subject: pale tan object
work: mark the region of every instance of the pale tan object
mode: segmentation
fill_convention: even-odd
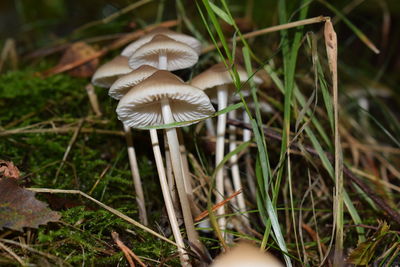
[[[210,267],[285,267],[282,263],[271,254],[267,252],[263,252],[258,248],[254,246],[247,243],[240,243],[232,249],[225,253],[218,256],[211,265]]]
[[[151,41],[151,40],[155,35],[160,34],[164,35],[172,39],[186,44],[191,47],[195,50],[197,54],[200,54],[201,50],[201,44],[196,38],[181,33],[175,32],[166,28],[160,27],[157,28],[151,31],[144,36],[140,38],[136,41],[130,44],[126,47],[124,49],[121,53],[121,55],[128,57],[132,56],[132,55],[138,48],[147,43]]]
[[[164,35],[158,34],[153,37],[150,42],[147,43],[138,48],[129,58],[128,63],[131,68],[134,69],[146,64],[161,69],[172,71],[191,67],[198,62],[198,54],[193,48],[186,44],[170,38]]]
[[[233,80],[228,69],[227,69],[223,63],[219,63],[214,65],[205,71],[199,74],[193,78],[190,82],[191,85],[206,91],[212,102],[217,102],[217,92],[216,87],[226,85],[228,89],[228,95],[230,96],[234,95],[235,97],[236,88],[233,83]],[[246,82],[249,78],[248,74],[244,68],[240,66],[236,66],[237,71],[241,82]],[[262,84],[262,79],[255,75],[252,78],[256,84]],[[241,88],[242,92],[245,97],[251,94],[247,88]],[[236,98],[240,100],[237,95]]]
[[[164,70],[159,70],[142,82],[133,88],[121,99],[117,108],[118,118],[131,127],[139,127],[151,126],[204,118],[212,114],[214,110],[209,99],[203,91],[199,89],[186,84],[173,74]],[[185,189],[178,138],[175,128],[168,128],[165,130],[170,150],[172,165],[176,183],[189,242],[200,249],[203,247],[195,230],[189,202]],[[189,125],[194,122],[188,122]]]
[[[117,109],[118,118],[131,128],[141,128],[149,126],[156,126],[165,124],[161,110],[161,100],[165,98],[169,98],[173,118],[175,122],[181,122],[188,121],[187,125],[194,123],[190,121],[202,119],[209,116],[214,113],[214,109],[211,104],[209,99],[203,91],[182,82],[182,80],[173,74],[167,71],[159,70],[142,82],[130,90],[119,102]]]
[[[128,58],[123,56],[118,56],[99,67],[94,74],[92,78],[92,83],[93,85],[105,88],[109,88],[117,78],[121,75],[126,74],[132,71],[128,64]]]
[[[122,98],[130,89],[144,80],[156,72],[158,69],[148,65],[144,65],[127,74],[121,76],[114,82],[109,90],[109,96],[113,98],[118,100]]]

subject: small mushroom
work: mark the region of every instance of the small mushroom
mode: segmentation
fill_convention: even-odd
[[[158,27],[137,40],[126,47],[124,49],[121,53],[122,56],[130,57],[138,48],[147,43],[151,41],[152,38],[156,35],[161,34],[168,37],[172,39],[183,43],[186,44],[191,47],[195,50],[197,54],[200,54],[201,50],[201,43],[195,38],[191,36],[176,32],[173,31],[163,27]]]
[[[163,35],[159,34],[153,37],[150,42],[146,43],[137,49],[129,58],[128,65],[134,69],[146,64],[164,70],[174,71],[175,70],[187,68],[193,66],[198,60],[198,55],[194,49],[188,45]]]
[[[132,71],[128,64],[128,58],[123,56],[118,56],[99,67],[94,74],[92,78],[92,83],[96,86],[105,88],[109,88],[117,78],[121,75],[126,74]]]
[[[130,90],[119,102],[117,109],[118,118],[130,127],[141,128],[148,126],[156,126],[178,122],[187,122],[185,125],[191,124],[212,114],[214,110],[207,95],[201,90],[186,84],[179,78],[170,72],[163,70],[159,70],[142,82]],[[185,189],[181,163],[179,145],[176,130],[175,128],[167,128],[166,133],[171,155],[171,158],[175,180],[181,204],[182,211],[189,241],[199,248],[203,247],[198,239],[198,235],[194,228],[193,219],[188,198]]]
[[[144,65],[127,74],[121,76],[114,82],[109,90],[109,95],[113,98],[118,100],[122,98],[130,89],[144,80],[150,76],[155,72],[158,70],[158,69],[148,65]]]
[[[260,251],[260,249],[248,243],[241,242],[236,246],[225,253],[218,256],[210,266],[211,267],[283,267],[284,265],[277,259],[271,254],[267,252]]]

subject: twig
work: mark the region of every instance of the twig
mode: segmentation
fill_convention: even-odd
[[[82,128],[84,121],[84,119],[81,119],[78,124],[74,133],[70,140],[70,141],[64,154],[61,162],[59,167],[56,172],[56,174],[54,180],[57,180],[58,177],[62,168],[65,163],[70,152],[72,148],[72,147],[76,140],[80,131]]]
[[[131,218],[117,210],[110,207],[95,199],[83,192],[79,190],[68,190],[58,189],[36,188],[25,188],[27,189],[34,192],[45,193],[54,193],[73,194],[77,194],[82,196],[92,201],[103,208],[124,220],[145,231],[155,236],[160,239],[169,243],[177,247],[176,243],[161,235],[149,228],[141,224],[135,220]]]
[[[65,133],[72,132],[76,131],[78,127],[60,127],[62,128],[41,129],[31,129],[25,130],[17,129],[2,131],[0,131],[0,136],[4,136],[18,134],[24,134],[45,133]],[[106,130],[94,128],[81,128],[80,132],[85,133],[94,133],[110,135],[123,136],[125,136],[124,132],[120,131]]]
[[[113,231],[111,235],[114,240],[119,248],[122,250],[129,263],[131,267],[135,267],[135,265],[131,257],[133,257],[142,267],[146,267],[146,266],[135,253],[131,250],[119,239],[119,235],[117,232]]]
[[[306,25],[324,22],[328,19],[328,17],[320,16],[312,18],[301,20],[285,24],[269,27],[259,30],[244,34],[242,36],[244,39],[248,39],[254,37],[270,33],[278,31],[292,28]],[[213,44],[206,47],[202,50],[202,54],[209,52],[223,45],[220,42],[216,45]],[[240,41],[241,37],[240,36],[235,39],[236,41]]]
[[[235,192],[230,196],[222,201],[216,204],[212,207],[212,211],[214,212],[219,209],[219,208],[223,206],[235,197],[241,193],[242,193],[242,189],[239,190]],[[194,219],[196,222],[201,220],[209,215],[209,211],[207,210],[205,210],[205,211],[201,213]]]
[[[6,251],[8,253],[23,266],[26,266],[26,264],[13,250],[2,243],[0,241],[0,249],[2,249]]]
[[[102,49],[98,52],[86,58],[80,59],[79,60],[63,66],[57,66],[46,71],[41,74],[43,77],[47,77],[56,74],[71,70],[84,64],[92,60],[106,55],[109,51],[117,49],[142,36],[157,27],[171,27],[177,25],[177,20],[173,20],[171,21],[167,21],[159,24],[155,24],[148,26],[142,30],[138,30],[119,39],[113,42],[109,45]]]
[[[135,9],[152,1],[153,0],[142,0],[133,3],[110,15],[109,16],[99,20],[94,21],[87,23],[76,29],[73,31],[76,32],[81,31],[90,27],[100,24],[106,24],[117,18],[122,15],[127,13]]]
[[[362,191],[366,193],[381,209],[386,212],[389,217],[397,223],[400,224],[400,215],[397,211],[393,209],[379,196],[365,183],[358,177],[348,168],[345,166],[343,166],[343,171],[346,176],[355,184],[360,187]],[[267,137],[274,139],[281,142],[281,135],[277,132],[271,129],[264,128],[264,132]],[[235,125],[236,127],[240,127],[246,129],[252,130],[252,125],[236,120],[228,120],[227,123],[229,125]],[[304,149],[309,153],[317,157],[319,155],[316,150],[309,146],[303,145]],[[292,149],[296,149],[300,151],[300,146],[296,143],[292,143],[291,146]],[[326,155],[331,162],[333,162],[333,157],[331,153],[325,152]]]

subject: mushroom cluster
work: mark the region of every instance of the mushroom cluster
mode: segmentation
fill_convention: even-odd
[[[192,124],[208,117],[215,112],[210,100],[203,90],[186,83],[180,78],[169,71],[188,68],[197,63],[200,50],[200,42],[193,37],[162,28],[157,28],[129,45],[122,51],[121,55],[100,67],[94,75],[92,81],[96,85],[109,88],[109,95],[119,101],[116,111],[119,119],[123,122],[126,133],[131,128],[149,128],[158,173],[165,203],[173,234],[177,244],[182,266],[190,266],[188,256],[185,252],[183,239],[180,230],[169,190],[170,186],[167,181],[164,165],[158,139],[157,131],[150,127],[168,124],[165,133],[169,148],[170,158],[181,209],[188,239],[191,245],[198,249],[203,250],[198,234],[195,230],[189,197],[192,193],[189,177],[183,167],[176,127]],[[140,180],[136,176],[134,180],[136,191],[136,196],[143,195]],[[140,210],[145,198],[138,200]],[[145,214],[145,208],[140,214]]]
[[[109,95],[119,101],[116,111],[119,119],[123,122],[128,144],[132,143],[131,139],[130,128],[139,129],[148,129],[149,131],[164,200],[173,235],[177,244],[182,266],[190,266],[189,258],[184,248],[185,246],[178,222],[176,212],[182,212],[185,229],[189,243],[192,247],[204,252],[204,248],[194,227],[193,214],[197,212],[192,196],[193,192],[187,162],[178,139],[176,128],[189,125],[210,117],[215,111],[211,102],[217,105],[219,111],[225,109],[229,103],[239,101],[236,92],[230,70],[221,63],[215,65],[193,78],[190,82],[186,83],[179,77],[170,72],[191,67],[198,62],[200,50],[200,42],[193,37],[162,28],[156,28],[129,45],[122,51],[121,55],[100,67],[93,77],[92,82],[98,86],[109,88]],[[223,168],[219,168],[216,175],[216,202],[221,204],[226,196],[225,184],[237,191],[242,188],[236,154],[230,158],[232,176],[232,181],[226,175]],[[213,133],[213,122],[208,118],[209,134],[216,136],[216,146],[215,167],[221,164],[225,155],[226,113],[218,115],[217,131]],[[147,224],[147,220],[142,187],[136,161],[136,157],[133,146],[128,146],[128,153],[131,164],[141,221]],[[251,225],[245,214],[247,210],[243,193],[239,194],[232,203],[239,212],[239,217],[246,227]],[[164,137],[169,146],[165,149],[167,168],[172,166],[171,171],[166,172],[156,129],[159,125],[164,129]],[[219,228],[225,232],[226,227],[225,212],[223,204],[217,211]],[[246,71],[239,66],[235,66],[240,82],[244,83],[250,79]],[[229,148],[231,152],[236,149],[235,127],[230,126],[230,143]],[[175,186],[178,194],[179,207],[174,203],[171,194],[171,189]],[[242,96],[250,95],[244,86],[241,90]],[[261,82],[260,78],[253,76],[253,80],[256,85]],[[236,111],[231,111],[228,116],[235,119]],[[250,138],[247,133],[245,138]]]

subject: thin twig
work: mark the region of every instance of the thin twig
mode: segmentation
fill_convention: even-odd
[[[33,129],[25,130],[17,129],[2,131],[0,131],[0,136],[4,136],[18,134],[25,134],[46,133],[54,133],[56,134],[73,132],[77,130],[78,127],[60,127],[62,128],[41,129]],[[80,132],[85,133],[93,133],[111,135],[121,136],[125,136],[124,132],[122,131],[107,130],[94,128],[81,128]]]
[[[320,16],[312,18],[301,20],[285,24],[269,27],[259,30],[244,34],[240,37],[240,36],[235,39],[235,40],[240,42],[241,38],[247,39],[266,34],[278,31],[297,27],[307,25],[324,22],[328,19],[328,17]],[[213,44],[206,47],[202,50],[202,54],[209,52],[223,45],[220,42],[215,45]]]
[[[135,267],[135,265],[133,261],[132,260],[132,256],[142,267],[146,267],[146,266],[134,252],[130,249],[119,239],[119,235],[117,232],[113,231],[111,234],[113,239],[116,243],[118,247],[122,250],[129,263],[131,267]]]
[[[0,241],[0,249],[2,249],[6,251],[8,253],[23,266],[27,265],[26,264],[13,250],[2,243]]]
[[[135,220],[131,218],[117,210],[110,207],[95,199],[83,192],[79,190],[67,190],[59,189],[37,188],[26,188],[29,190],[34,192],[45,193],[54,193],[71,194],[75,194],[80,195],[92,201],[103,208],[124,220],[145,231],[157,237],[162,240],[167,242],[177,247],[176,243],[161,235],[149,228],[141,224]]]

